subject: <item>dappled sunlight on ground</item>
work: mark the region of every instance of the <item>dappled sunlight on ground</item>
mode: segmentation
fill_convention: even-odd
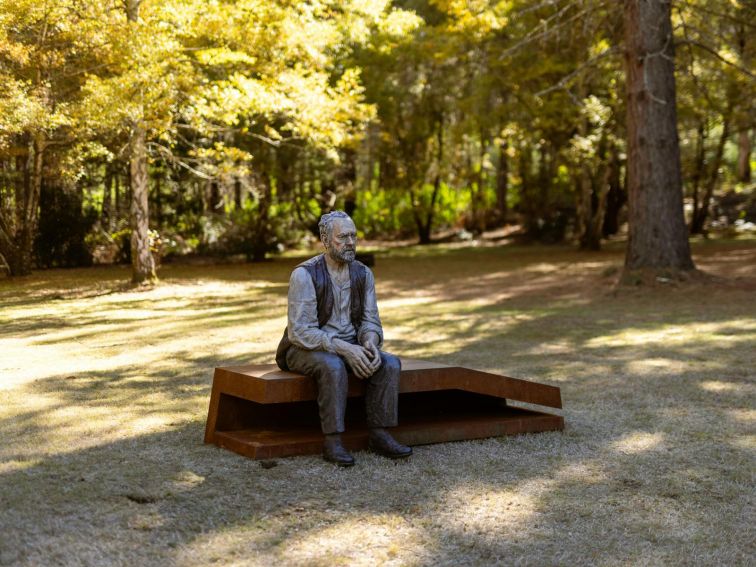
[[[736,409],[730,410],[726,412],[731,418],[739,422],[747,424],[756,424],[756,409]]]
[[[653,450],[663,449],[664,437],[663,433],[652,433],[643,431],[639,431],[626,434],[612,444],[613,449],[621,453],[635,453]]]
[[[741,391],[747,388],[751,389],[755,388],[754,384],[741,384],[716,380],[708,380],[700,383],[699,386],[703,389],[709,392],[734,392]]]
[[[420,529],[412,527],[411,521],[397,514],[369,514],[338,521],[320,530],[314,530],[300,538],[296,537],[291,538],[280,552],[283,560],[301,564],[332,565],[362,565],[369,566],[392,561],[407,553],[417,556],[422,556],[423,547]]]
[[[737,319],[713,323],[703,323],[697,322],[680,325],[665,325],[657,329],[641,329],[625,328],[621,333],[605,336],[597,337],[587,342],[586,346],[590,348],[602,348],[614,346],[647,345],[658,344],[668,346],[674,346],[692,341],[700,342],[735,343],[739,342],[752,344],[756,343],[756,322],[752,319],[737,318]]]
[[[437,503],[435,514],[442,523],[452,529],[463,532],[470,530],[494,538],[504,529],[518,528],[523,537],[527,537],[529,529],[533,525],[530,521],[537,510],[539,503],[539,497],[553,486],[553,479],[536,479],[523,483],[516,484],[508,490],[496,490],[487,485],[458,486],[444,495],[442,502]]]
[[[19,281],[0,280],[0,504],[0,564],[268,565],[547,564],[666,564],[679,562],[681,548],[692,564],[747,564],[751,556],[747,526],[753,525],[753,496],[756,342],[756,245],[706,242],[695,245],[697,263],[716,278],[706,283],[615,290],[614,283],[623,262],[616,248],[593,255],[561,247],[397,248],[377,255],[375,270],[387,351],[561,386],[566,426],[564,432],[417,447],[411,460],[398,464],[361,452],[352,471],[337,470],[317,457],[279,459],[266,466],[202,443],[212,373],[215,366],[271,362],[285,324],[287,277],[299,258],[287,258],[257,265],[163,266],[158,287],[135,290],[126,285],[127,269],[49,270]]]

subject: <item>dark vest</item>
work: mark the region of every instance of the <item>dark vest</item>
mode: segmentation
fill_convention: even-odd
[[[313,282],[316,294],[318,326],[322,328],[329,320],[334,308],[334,296],[330,277],[326,263],[325,256],[321,255],[315,263],[301,263],[296,267],[303,267],[309,274]],[[364,264],[355,260],[349,264],[350,287],[350,319],[358,335],[363,317],[364,310],[366,279],[366,268]],[[286,362],[286,353],[292,344],[288,337],[288,328],[287,326],[277,349],[276,356],[276,363],[282,370],[289,371]]]

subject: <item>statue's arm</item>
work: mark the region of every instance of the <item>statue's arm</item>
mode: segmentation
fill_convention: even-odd
[[[374,276],[369,268],[366,268],[365,297],[365,301],[363,317],[358,338],[358,342],[367,348],[369,345],[379,349],[383,344],[383,332],[377,305]]]
[[[288,301],[288,338],[295,345],[306,350],[318,350],[334,352],[331,335],[319,328],[317,316],[317,302],[315,290],[312,280],[308,272],[303,268],[296,268],[292,272],[289,284]]]

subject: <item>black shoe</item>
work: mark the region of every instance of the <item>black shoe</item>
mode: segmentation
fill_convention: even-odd
[[[368,445],[371,451],[388,458],[395,459],[399,459],[408,457],[413,454],[412,448],[398,443],[385,429],[371,429],[369,436]]]
[[[346,467],[352,466],[356,463],[352,456],[344,447],[339,436],[333,436],[327,435],[324,442],[323,457],[326,461],[334,463],[339,466]]]

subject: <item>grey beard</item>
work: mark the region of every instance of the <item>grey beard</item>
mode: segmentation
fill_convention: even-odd
[[[338,262],[346,263],[350,263],[355,260],[356,252],[352,250],[346,250],[340,253],[335,250],[331,248],[327,251],[332,259]]]

